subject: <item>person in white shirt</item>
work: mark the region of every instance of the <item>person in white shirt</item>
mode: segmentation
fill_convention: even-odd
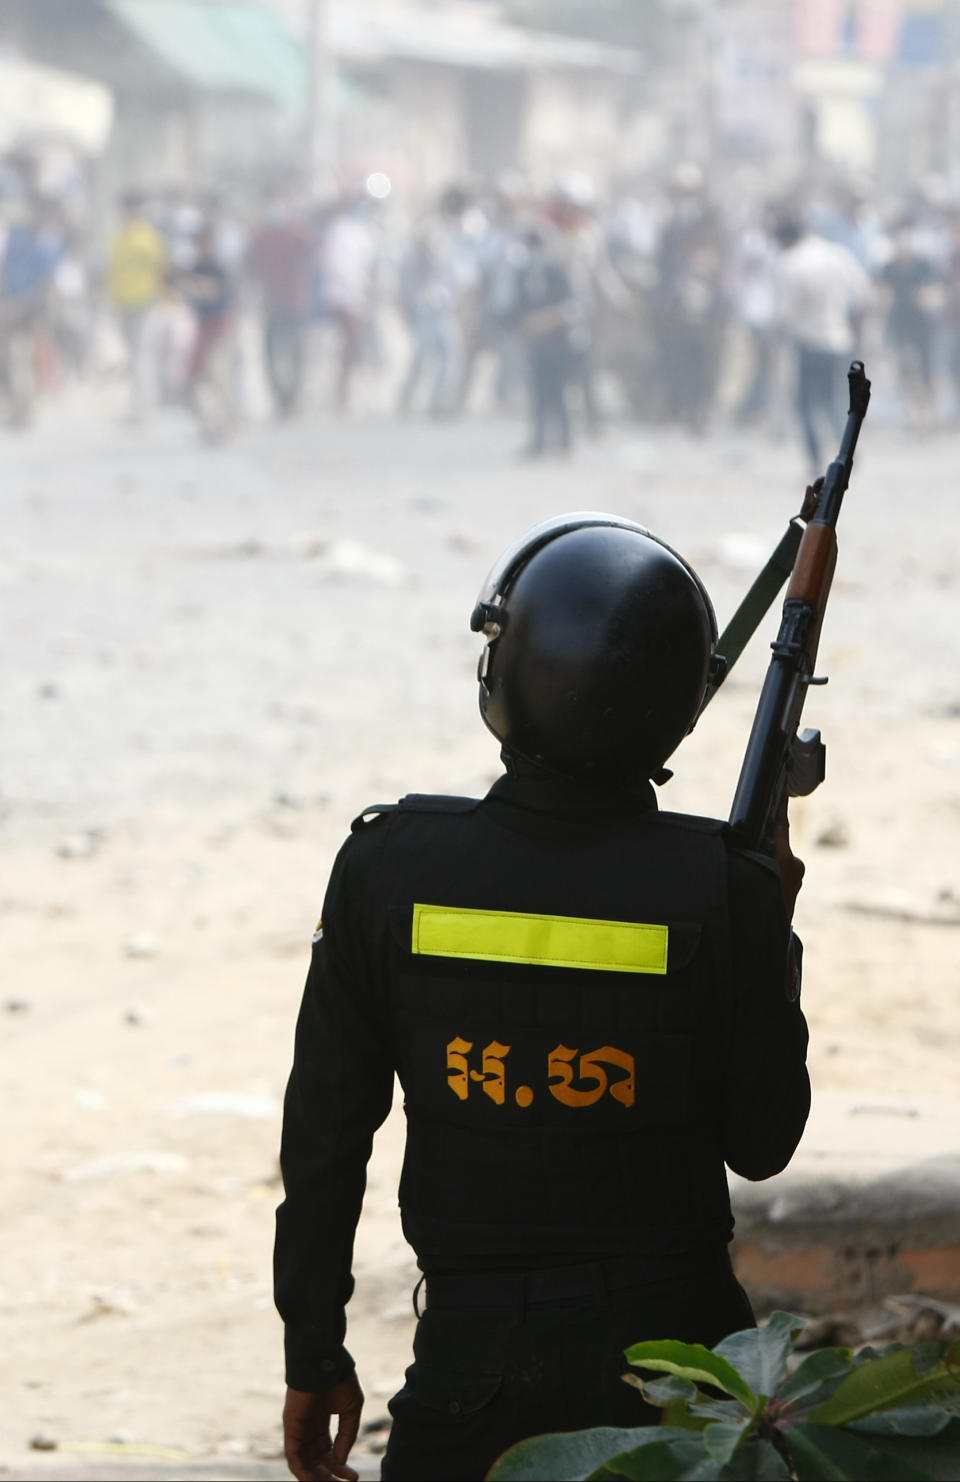
[[[345,411],[349,403],[354,371],[360,359],[364,328],[373,307],[378,250],[378,241],[372,202],[364,195],[336,214],[328,227],[322,246],[322,292],[324,309],[340,332],[339,368],[336,393],[337,411]]]
[[[861,318],[871,295],[870,279],[850,250],[807,229],[798,217],[784,215],[775,226],[775,236],[783,249],[777,271],[777,320],[779,328],[794,344],[797,368],[797,404],[806,448],[815,474],[822,471],[820,432],[823,424],[840,435],[843,420],[842,373],[855,351]]]
[[[738,426],[746,426],[760,420],[766,412],[770,398],[770,375],[776,311],[777,265],[779,250],[767,228],[761,221],[744,226],[735,241],[730,276],[730,296],[736,315],[750,336],[753,363],[748,383],[733,415]]]

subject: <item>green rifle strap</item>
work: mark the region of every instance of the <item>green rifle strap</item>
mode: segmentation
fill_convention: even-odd
[[[731,670],[769,610],[792,570],[806,525],[798,515],[790,521],[785,533],[717,641],[715,652],[725,660],[716,677],[709,683],[701,711],[707,705]]]

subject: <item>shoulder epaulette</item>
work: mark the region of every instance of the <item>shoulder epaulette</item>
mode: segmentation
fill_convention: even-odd
[[[395,813],[399,806],[396,802],[391,804],[377,804],[366,807],[351,823],[351,832],[356,833],[380,816]]]
[[[480,800],[466,797],[420,794],[407,794],[398,803],[369,805],[351,823],[351,832],[356,833],[376,822],[380,816],[393,814],[399,811],[436,814],[465,814],[473,811],[479,806]]]
[[[408,794],[401,799],[398,805],[401,811],[447,814],[465,814],[473,811],[478,807],[481,800],[473,798],[457,796],[418,794]]]

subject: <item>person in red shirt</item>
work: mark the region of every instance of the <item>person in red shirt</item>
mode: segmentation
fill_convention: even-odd
[[[302,392],[305,363],[305,332],[314,307],[316,241],[313,232],[289,203],[278,202],[271,207],[250,245],[247,266],[260,291],[265,368],[276,415],[282,418],[292,416],[297,410]]]

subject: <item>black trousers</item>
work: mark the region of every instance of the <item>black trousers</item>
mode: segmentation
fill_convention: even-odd
[[[466,1300],[455,1306],[456,1282],[432,1297],[416,1331],[413,1365],[407,1370],[405,1385],[389,1404],[394,1426],[380,1473],[385,1482],[452,1482],[483,1478],[497,1457],[516,1442],[536,1434],[604,1425],[626,1427],[657,1423],[661,1412],[646,1406],[621,1376],[629,1370],[623,1351],[635,1342],[671,1337],[712,1346],[729,1333],[755,1325],[749,1301],[733,1275],[725,1250],[709,1262],[711,1269],[640,1285],[616,1286],[609,1264],[577,1268],[578,1279],[569,1285],[576,1294],[563,1296],[561,1281],[547,1294],[536,1277],[494,1278],[460,1279]]]
[[[565,344],[557,344],[552,336],[531,348],[529,368],[532,422],[529,452],[536,455],[544,453],[553,431],[561,449],[568,450],[571,444],[571,429],[567,395],[569,359]]]

